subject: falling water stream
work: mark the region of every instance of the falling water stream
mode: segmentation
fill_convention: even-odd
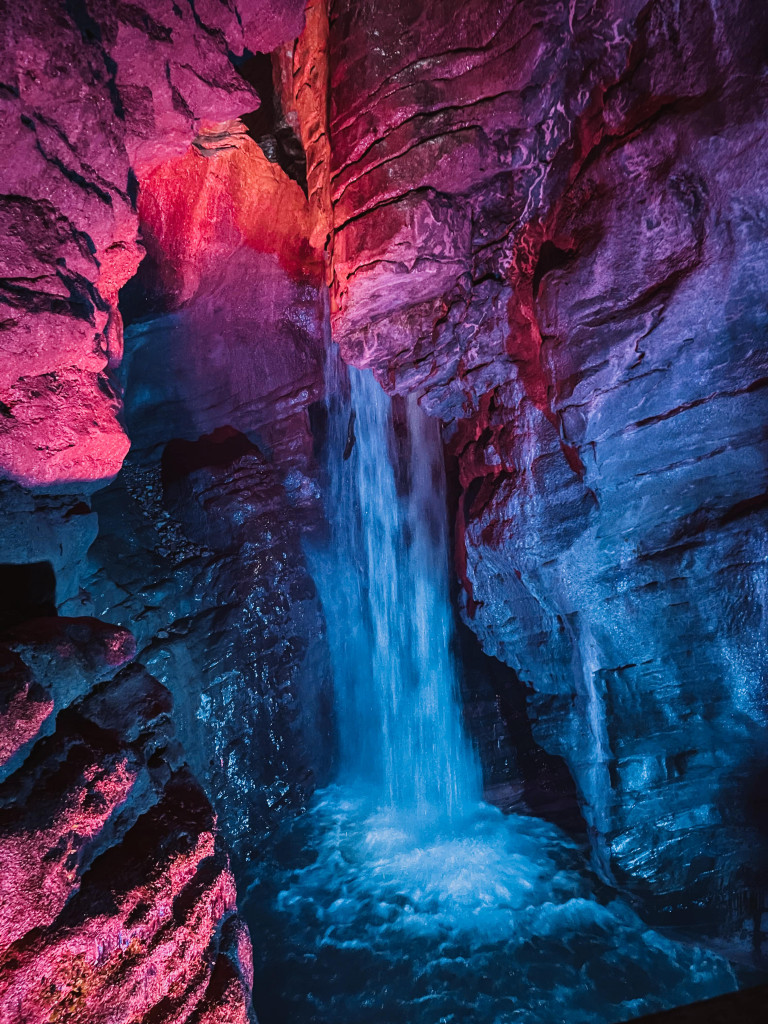
[[[673,943],[647,927],[637,914],[591,873],[581,850],[554,826],[529,816],[504,814],[482,802],[479,765],[462,726],[456,671],[452,655],[443,462],[438,426],[411,401],[395,423],[391,402],[370,374],[330,363],[326,450],[328,539],[309,554],[324,609],[332,658],[337,709],[339,766],[336,784],[318,793],[308,811],[285,827],[262,853],[245,907],[255,944],[255,1003],[261,1024],[594,1024],[609,1024],[734,989],[736,983],[727,964],[706,951]]]

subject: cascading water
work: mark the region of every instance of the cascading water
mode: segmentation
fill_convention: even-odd
[[[481,802],[478,763],[463,731],[452,654],[442,453],[438,428],[410,401],[402,423],[394,424],[391,403],[369,373],[345,369],[335,356],[328,372],[327,488],[328,541],[309,555],[325,612],[335,675],[339,755],[338,782],[317,795],[307,813],[286,826],[262,853],[245,906],[255,944],[255,1004],[261,1024],[429,1024],[464,1021],[476,1024],[608,1024],[733,989],[736,981],[725,961],[699,949],[680,946],[652,931],[588,871],[583,853],[555,827],[531,817],[503,814]]]
[[[399,443],[394,434],[390,401],[371,375],[351,368],[352,405],[343,400],[345,370],[338,360],[329,366],[329,495],[330,545],[312,559],[326,616],[337,697],[341,767],[340,782],[347,785],[369,781],[376,802],[421,821],[467,814],[480,800],[480,773],[460,723],[456,675],[451,652],[452,613],[449,601],[444,473],[437,423],[422,414],[413,400],[407,402],[403,436]]]

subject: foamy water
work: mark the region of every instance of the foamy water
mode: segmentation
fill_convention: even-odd
[[[554,826],[526,816],[506,816],[485,804],[446,831],[376,807],[373,793],[332,787],[319,794],[309,812],[288,828],[265,858],[245,906],[257,948],[257,1009],[263,1024],[314,1022],[318,1024],[434,1024],[463,1021],[479,1024],[607,1024],[735,989],[735,980],[726,962],[708,952],[675,944],[655,932],[590,874],[580,851]]]

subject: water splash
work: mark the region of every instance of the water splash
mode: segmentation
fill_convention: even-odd
[[[727,963],[709,952],[673,943],[649,928],[586,868],[581,851],[551,824],[482,805],[456,829],[448,823],[416,838],[408,820],[389,808],[372,809],[368,790],[343,786],[320,792],[308,813],[289,826],[266,853],[244,908],[255,940],[255,1003],[261,1024],[543,1024],[609,1024],[732,990],[736,984]]]

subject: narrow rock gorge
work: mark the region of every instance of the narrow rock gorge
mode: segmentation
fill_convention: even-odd
[[[767,497],[768,458],[768,11],[753,0],[308,0],[32,0],[0,9],[4,135],[0,174],[0,1024],[438,1024],[439,1020],[529,1024],[610,1024],[768,981]]]

